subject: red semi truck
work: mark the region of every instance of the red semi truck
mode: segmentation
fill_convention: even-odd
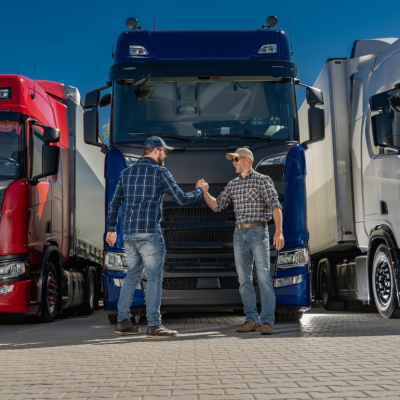
[[[101,288],[101,277],[104,222],[104,155],[93,147],[85,145],[83,141],[83,121],[84,113],[78,89],[50,81],[34,81],[18,75],[0,75],[0,302],[0,315],[34,315],[44,322],[53,321],[57,313],[70,309],[89,315],[97,306]]]

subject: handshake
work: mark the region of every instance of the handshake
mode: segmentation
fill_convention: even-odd
[[[208,183],[205,182],[204,179],[199,180],[196,184],[196,189],[199,188],[201,188],[205,194],[206,193],[207,193],[209,189],[209,187]]]

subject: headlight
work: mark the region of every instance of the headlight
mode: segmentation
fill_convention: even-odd
[[[139,159],[139,158],[127,156],[124,157],[126,166],[128,167],[133,164],[137,162]]]
[[[145,48],[145,47],[138,45],[130,45],[129,48],[129,55],[135,57],[139,57],[148,56],[149,54],[149,53]]]
[[[280,155],[282,156],[278,156],[270,158],[265,160],[260,163],[260,166],[269,165],[274,165],[285,164],[287,156],[288,155]]]
[[[105,268],[111,270],[123,272],[127,273],[127,258],[125,254],[123,253],[107,252],[105,256]]]
[[[10,100],[11,96],[11,87],[7,87],[9,88],[0,88],[0,100]]]
[[[261,46],[261,47],[258,52],[258,54],[272,54],[277,53],[277,44],[268,44]]]
[[[289,285],[298,284],[302,282],[303,280],[303,275],[299,275],[295,276],[289,277],[275,279],[275,287],[280,287]]]
[[[9,264],[0,266],[0,279],[10,278],[20,276],[25,274],[26,272],[25,263],[23,262],[14,262]]]
[[[290,251],[279,252],[278,256],[277,269],[281,269],[296,268],[303,266],[305,264],[309,264],[310,259],[309,254],[309,248],[303,248]]]
[[[0,294],[4,294],[9,293],[13,291],[14,285],[4,285],[6,286],[1,286],[0,289]]]

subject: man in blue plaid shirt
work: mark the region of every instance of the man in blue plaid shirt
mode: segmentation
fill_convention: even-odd
[[[141,282],[144,270],[147,276],[146,297],[146,315],[148,322],[147,337],[173,337],[178,335],[177,331],[169,330],[162,326],[160,310],[162,289],[162,276],[166,249],[160,226],[164,192],[173,198],[179,205],[186,205],[200,200],[208,189],[208,185],[199,180],[196,185],[196,189],[188,193],[184,193],[175,182],[171,174],[164,166],[164,160],[173,148],[166,145],[162,139],[153,135],[144,142],[144,154],[136,163],[121,172],[118,184],[109,207],[107,243],[111,246],[115,245],[117,220],[121,204],[124,203],[124,212],[122,217],[125,249],[127,257],[127,276],[122,287],[118,304],[118,322],[115,332],[121,334],[135,334],[140,332],[139,328],[131,324],[130,306],[136,286]]]

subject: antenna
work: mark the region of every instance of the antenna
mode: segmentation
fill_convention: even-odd
[[[31,93],[31,98],[34,99],[35,97],[35,77],[36,67],[36,63],[34,63],[34,84],[33,93]]]
[[[291,24],[291,19],[289,18],[290,31],[290,35],[291,49],[291,55],[293,55],[293,50],[292,39]]]
[[[156,14],[154,14],[154,30],[156,30]]]
[[[114,37],[113,37],[112,52],[112,58],[113,60],[115,55],[114,50]]]

